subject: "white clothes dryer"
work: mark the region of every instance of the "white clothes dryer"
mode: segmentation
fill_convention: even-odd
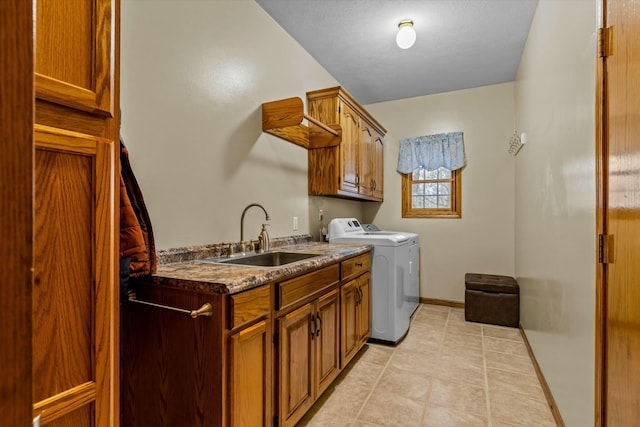
[[[328,237],[329,243],[365,243],[373,245],[371,271],[371,340],[389,344],[396,344],[405,336],[409,329],[410,318],[419,303],[419,236],[414,233],[391,231],[371,231],[378,228],[368,223],[366,230],[356,218],[335,218],[329,224]]]

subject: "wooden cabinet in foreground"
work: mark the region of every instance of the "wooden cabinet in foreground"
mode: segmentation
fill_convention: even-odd
[[[342,140],[338,146],[312,149],[308,149],[309,181],[309,194],[372,201],[382,201],[384,196],[383,189],[384,166],[383,149],[385,129],[340,86],[307,93],[309,116],[328,124],[339,124],[342,129]]]
[[[348,280],[341,288],[341,352],[342,368],[345,367],[371,335],[370,296],[370,275],[369,271],[370,263],[369,255],[357,257],[343,263],[343,280]]]
[[[119,131],[119,0],[39,0],[32,3],[35,25],[35,136],[34,266],[32,331],[33,417],[40,416],[41,425],[85,427],[118,425],[119,400],[118,354],[119,318],[119,292],[117,279],[118,239],[118,195],[116,186],[119,173],[117,150]]]

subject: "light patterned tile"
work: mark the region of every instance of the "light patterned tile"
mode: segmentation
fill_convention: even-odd
[[[322,402],[318,412],[330,412],[344,416],[355,416],[364,404],[371,391],[371,386],[367,386],[356,383],[334,388],[333,390],[328,390],[322,398],[326,399]],[[317,401],[314,407],[318,405]]]
[[[538,380],[536,376],[500,370],[491,369],[487,369],[487,376],[489,393],[506,393],[521,394],[539,400],[546,402],[546,398]]]
[[[440,365],[439,369],[434,374],[435,377],[444,381],[472,385],[480,387],[485,387],[486,385],[484,370],[484,365],[472,363],[461,357],[441,356]]]
[[[399,351],[401,352],[412,351],[418,353],[433,354],[439,352],[442,338],[438,338],[438,335],[430,335],[425,336],[418,331],[408,334],[397,348],[396,353]]]
[[[517,426],[555,427],[556,423],[546,401],[542,401],[518,394],[511,393],[504,391],[490,393],[491,416],[493,421],[504,422],[513,424]]]
[[[422,425],[424,427],[483,427],[488,425],[486,415],[473,414],[435,405],[429,405],[426,410]]]
[[[404,397],[423,403],[426,399],[430,390],[431,382],[433,381],[432,376],[410,370],[406,370],[398,368],[394,366],[389,366],[382,375],[376,386],[376,390],[379,390],[384,393],[392,394]]]
[[[464,359],[472,363],[480,365],[484,364],[484,358],[482,348],[472,348],[459,344],[449,342],[442,345],[441,356],[450,356],[459,357]]]
[[[447,325],[446,330],[448,332],[464,334],[481,335],[482,331],[482,327],[481,325],[468,322],[461,323],[457,322],[452,322]]]
[[[428,375],[433,375],[439,368],[439,357],[438,353],[420,353],[416,352],[411,349],[399,348],[394,354],[387,367],[391,367]]]
[[[337,426],[370,427],[403,426],[471,427],[553,426],[553,420],[529,357],[518,329],[464,321],[464,310],[440,306],[421,305],[413,317],[410,330],[406,338],[396,347],[372,344],[358,354],[355,359],[298,425],[303,426]],[[492,420],[488,420],[487,401],[490,402]]]
[[[437,379],[433,381],[431,393],[429,397],[429,404],[433,404],[462,412],[486,416],[487,412],[485,388],[464,384],[444,381]]]
[[[452,310],[449,314],[449,321],[452,322],[464,323],[466,322],[465,318],[464,311],[456,311]],[[472,323],[474,322],[470,322],[468,323]]]
[[[338,427],[345,427],[352,426],[355,420],[329,410],[323,410],[316,412],[309,411],[296,425],[298,427],[323,427],[327,426]]]
[[[366,350],[362,355],[359,361],[366,362],[374,364],[383,366],[387,363],[391,356],[395,348],[388,346],[376,344],[368,344],[364,346]]]
[[[471,348],[478,349],[482,349],[482,337],[479,335],[474,335],[464,334],[453,332],[447,331],[444,338],[443,345],[458,345]]]
[[[385,390],[375,389],[358,417],[358,421],[370,422],[384,426],[411,427],[419,427],[425,404],[408,398],[383,391]]]
[[[530,375],[535,375],[535,370],[530,358],[527,356],[516,355],[486,351],[485,354],[486,367],[527,374]]]
[[[446,324],[449,314],[448,312],[440,311],[434,311],[422,310],[415,314],[412,323],[422,323],[443,326]]]
[[[407,336],[413,338],[422,340],[426,342],[431,341],[437,343],[441,342],[444,334],[445,330],[444,326],[437,326],[425,324],[415,323],[410,326]]]
[[[498,338],[523,342],[522,333],[521,335],[520,329],[516,328],[482,325],[483,335],[486,337]]]
[[[431,311],[441,311],[448,312],[450,311],[450,307],[441,305],[429,304],[426,304],[422,305],[422,310]]]
[[[334,387],[338,387],[349,386],[353,384],[357,384],[361,386],[372,388],[384,369],[384,366],[364,361],[360,359],[349,364],[349,367],[343,371],[337,380]]]
[[[528,352],[524,342],[520,342],[509,340],[487,337],[483,337],[485,351],[491,351],[495,352],[511,354],[523,356],[528,356]]]

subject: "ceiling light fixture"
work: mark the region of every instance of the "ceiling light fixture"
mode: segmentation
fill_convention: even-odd
[[[416,39],[416,33],[413,27],[413,21],[409,19],[405,19],[400,21],[398,25],[399,30],[396,37],[396,42],[398,46],[402,49],[407,49],[411,47],[415,43]]]

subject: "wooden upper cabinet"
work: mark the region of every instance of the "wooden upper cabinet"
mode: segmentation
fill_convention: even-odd
[[[382,143],[386,130],[340,86],[307,93],[309,116],[328,124],[339,124],[342,129],[342,141],[338,146],[308,150],[309,183],[309,195],[331,196],[358,200],[383,201],[383,191],[382,180],[384,163],[382,150],[375,144]]]
[[[36,98],[98,115],[114,117],[114,48],[113,44],[115,0],[37,0],[36,5],[36,43],[35,80]]]

